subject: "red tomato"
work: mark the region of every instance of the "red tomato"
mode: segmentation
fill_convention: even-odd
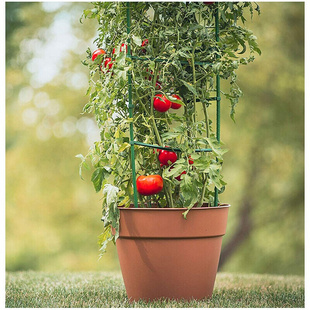
[[[141,45],[142,47],[145,46],[149,43],[148,39],[145,39],[142,43]]]
[[[194,161],[191,157],[190,155],[188,158],[188,162],[191,166],[194,162]]]
[[[159,154],[158,158],[161,164],[168,166],[174,163],[177,159],[177,154],[175,152],[171,151],[161,150]]]
[[[202,2],[206,5],[210,5],[214,4],[214,2]]]
[[[181,108],[182,105],[178,103],[172,102],[171,103],[171,108],[173,109],[177,109]],[[178,100],[182,101],[182,98],[179,96],[175,94],[174,94],[170,96]]]
[[[94,61],[98,56],[102,54],[106,54],[106,52],[102,49],[98,48],[100,49],[95,50],[92,55],[92,61]]]
[[[161,176],[159,175],[151,175],[147,176],[139,176],[136,181],[137,189],[138,192],[142,195],[143,195],[147,196],[156,194],[160,192],[163,188],[163,180]]]
[[[128,49],[126,44],[123,43],[122,45],[121,43],[120,52],[125,52],[125,49],[127,54]],[[113,48],[112,54],[115,54],[115,48]]]
[[[104,62],[104,67],[106,68],[108,65],[108,69],[111,69],[113,65],[113,63],[111,58],[107,57]]]
[[[145,39],[142,43],[141,45],[142,47],[148,45],[148,39]],[[144,53],[146,53],[146,49],[142,49],[142,53],[146,54]]]
[[[181,175],[186,174],[186,171],[184,171],[177,177],[175,177],[176,180],[181,181]]]
[[[160,112],[164,112],[168,111],[171,106],[171,101],[168,100],[165,96],[161,94],[156,94],[154,98],[153,105],[155,109],[156,110]]]

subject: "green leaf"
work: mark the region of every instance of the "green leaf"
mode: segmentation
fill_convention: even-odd
[[[215,186],[217,188],[220,190],[222,190],[223,185],[227,185],[226,184],[222,179],[222,176],[220,172],[221,172],[221,165],[217,164],[211,164],[209,168],[209,175],[212,182]]]
[[[124,142],[120,147],[118,151],[120,152],[118,153],[122,152],[130,147],[130,144],[126,142]]]
[[[162,133],[162,138],[165,139],[169,139],[167,140],[176,138],[181,135],[179,134],[181,133],[174,132],[167,132],[163,134]]]
[[[225,149],[222,149],[220,144],[215,137],[216,136],[212,136],[208,138],[205,138],[207,141],[209,145],[212,150],[218,157],[222,159],[222,156],[229,150]]]
[[[195,88],[192,84],[185,81],[181,79],[179,80],[186,86],[189,91],[191,91],[194,95],[198,96],[198,94]]]
[[[83,161],[85,160],[85,158],[82,154],[78,154],[74,157],[79,158]]]
[[[115,242],[119,235],[119,215],[120,217],[118,206],[118,194],[120,190],[119,188],[111,184],[105,184],[103,189],[104,199],[103,207],[105,212],[103,218],[105,225],[111,224],[112,226],[115,230],[115,234],[113,238]]]
[[[105,184],[103,191],[103,193],[105,196],[107,206],[109,207],[113,206],[114,208],[116,204],[117,207],[117,204],[119,188],[110,184]]]
[[[142,42],[141,38],[134,35],[133,34],[132,39],[133,41],[136,45],[141,46]]]
[[[165,169],[163,173],[163,177],[164,179],[170,177],[176,177],[180,175],[185,169],[186,171],[186,167],[183,165],[174,164],[173,166],[168,169]]]
[[[89,167],[86,161],[86,157],[85,157],[81,154],[79,154],[74,157],[82,159],[81,160],[81,162],[79,166],[79,175],[82,180],[84,180],[82,176],[82,170],[83,168],[88,169],[89,169]]]
[[[107,225],[104,229],[104,232],[99,235],[98,238],[98,244],[100,247],[99,251],[100,253],[99,258],[101,258],[104,252],[105,254],[106,250],[106,249],[109,242],[113,240],[112,229],[111,230],[111,225]]]
[[[175,98],[171,96],[168,96],[168,99],[172,102],[180,104],[183,106],[184,106],[184,102],[181,100]]]
[[[93,183],[94,187],[97,193],[98,192],[101,190],[102,184],[104,178],[103,169],[104,168],[100,167],[96,169],[95,170],[92,175],[91,180]]]
[[[180,185],[180,190],[183,196],[184,200],[184,204],[186,207],[190,207],[194,205],[194,204],[197,200],[198,194],[198,188],[196,180],[187,174],[184,174]]]

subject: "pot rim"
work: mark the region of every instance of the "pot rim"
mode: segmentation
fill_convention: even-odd
[[[142,207],[144,208],[138,207],[139,208],[131,207],[127,207],[119,206],[117,207],[121,210],[126,210],[145,211],[177,211],[188,210],[188,208],[150,208]],[[230,204],[226,203],[221,203],[223,204],[219,204],[219,206],[215,207],[198,207],[200,208],[195,207],[191,208],[190,211],[195,210],[205,210],[209,209],[211,210],[218,209],[229,208],[230,206]]]

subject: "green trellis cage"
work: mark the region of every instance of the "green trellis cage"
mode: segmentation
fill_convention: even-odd
[[[134,140],[134,131],[133,124],[131,121],[130,126],[130,147],[131,157],[132,173],[134,196],[134,207],[137,208],[138,206],[138,195],[136,183],[134,180],[136,180],[135,157],[135,145],[141,145],[139,146],[149,147],[157,149],[162,149],[170,151],[180,151],[180,149],[174,148],[164,147],[156,145],[149,144]],[[221,100],[220,93],[220,76],[216,73],[216,96],[208,98],[208,101],[216,101],[216,137],[218,142],[220,142],[220,104]],[[131,55],[131,41],[129,36],[131,29],[131,15],[130,2],[127,2],[127,32],[128,36],[127,43],[127,58],[133,60],[148,60],[151,58],[145,58]],[[129,117],[132,118],[133,116],[134,105],[132,101],[132,74],[130,70],[128,72],[128,99]],[[214,22],[215,36],[217,43],[219,40],[219,23],[218,2],[214,12]],[[218,206],[218,190],[215,186],[214,193],[214,206]],[[205,149],[196,149],[195,152],[211,152],[213,149],[207,148]],[[195,65],[201,65],[210,64],[212,63],[200,61],[195,61]],[[169,60],[161,59],[151,59],[157,62],[164,62]],[[180,62],[184,64],[188,64],[185,60]]]

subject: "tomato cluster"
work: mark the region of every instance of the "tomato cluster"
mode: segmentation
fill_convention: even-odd
[[[169,100],[165,95],[161,94],[157,94],[154,96],[153,103],[154,109],[160,112],[165,112],[169,110],[170,108],[173,109],[177,109],[181,108],[182,104]],[[112,69],[113,65],[113,61],[111,57],[109,57],[103,56],[105,57],[103,61],[104,67],[105,68],[107,68],[107,72]],[[93,52],[92,57],[92,61],[96,61],[94,60],[100,55],[106,55],[106,53],[103,49],[99,48]],[[128,50],[127,45],[123,43],[120,48],[120,52],[126,52],[127,54]],[[160,82],[156,80],[156,90],[161,90],[162,86]],[[141,47],[146,47],[149,43],[148,39],[146,39],[142,42]],[[175,94],[172,94],[171,97],[180,101],[182,101],[181,97]],[[148,78],[150,81],[152,79],[151,75],[153,74],[152,70],[150,70],[146,69],[147,72],[150,72],[150,76]],[[142,53],[146,54],[146,49],[141,49]],[[112,54],[114,55],[116,51],[114,47]],[[100,65],[101,72],[102,71],[102,65]],[[147,79],[147,78],[146,76],[145,79]]]
[[[158,157],[161,167],[169,167],[169,170],[174,168],[174,164],[178,158],[177,154],[175,152],[166,150],[159,150],[159,154]],[[179,176],[175,177],[176,180],[181,181],[181,175],[186,174],[186,171],[183,171]],[[190,155],[188,158],[188,161],[189,165],[193,165],[194,162]]]
[[[147,196],[158,194],[163,188],[163,178],[159,175],[147,175],[149,176],[142,175],[137,178],[136,183],[137,187],[137,191],[142,195]],[[170,170],[174,168],[173,164],[175,163],[178,158],[177,154],[175,152],[167,150],[156,150],[159,154],[158,157],[161,167],[169,167]],[[179,176],[175,177],[176,180],[181,181],[181,176],[187,172],[183,171]],[[191,166],[194,162],[193,160],[189,155],[188,161]],[[156,152],[153,150],[154,154]]]
[[[140,194],[145,196],[154,195],[160,192],[163,188],[163,178],[159,175],[150,175],[146,176],[142,175],[137,178],[136,182],[137,190]],[[170,109],[177,109],[181,108],[182,104],[172,101],[163,94],[157,94],[154,96],[153,105],[154,109],[160,112],[165,112]],[[167,166],[166,167],[170,166],[169,169],[173,169],[173,164],[179,158],[175,152],[166,150],[159,150],[159,154],[158,157],[161,167]],[[107,56],[106,52],[103,49],[99,48],[93,52],[91,58],[93,62],[99,56],[103,57],[102,62],[105,68],[107,68],[107,72],[112,69],[113,65],[113,59]],[[128,52],[127,45],[123,43],[120,48],[120,52]],[[175,94],[171,94],[171,98],[182,101],[181,97]],[[160,82],[156,80],[156,90],[161,90],[162,86]],[[148,38],[142,42],[141,47],[146,47],[149,43]],[[146,69],[146,70],[150,75],[148,79],[151,80],[153,74],[152,70]],[[179,182],[181,179],[181,175],[187,172],[183,171],[180,176],[176,177]],[[144,48],[140,51],[144,54],[146,53],[146,49]],[[116,52],[115,47],[112,51],[113,56]],[[102,63],[100,66],[102,72]]]
[[[154,97],[153,103],[154,109],[160,112],[164,112],[168,111],[171,107],[173,109],[177,109],[181,108],[182,104],[174,102],[170,100],[165,96],[161,94],[156,94]],[[181,101],[182,100],[181,97],[175,94],[172,94],[171,97],[173,98]]]
[[[170,166],[169,170],[174,168],[173,164],[177,159],[177,155],[176,153],[172,151],[160,150],[159,153],[158,159],[159,159],[161,167]],[[174,178],[179,181],[181,180],[181,175],[180,174],[179,176]],[[187,173],[184,171],[181,174]]]
[[[104,64],[104,68],[106,68],[108,69],[107,72],[112,69],[113,65],[113,61],[111,57],[107,57],[103,56],[105,57],[103,61],[102,61]],[[100,48],[96,50],[92,53],[92,61],[96,61],[94,60],[100,55],[106,55],[106,52],[102,49]],[[123,43],[120,48],[120,52],[126,52],[127,54],[128,49],[126,44]],[[114,47],[112,54],[114,55],[116,51]],[[100,68],[102,72],[102,65],[100,65]]]
[[[165,95],[161,94],[157,94],[154,96],[153,103],[154,109],[160,112],[165,112],[169,110],[170,108],[175,109],[179,109],[182,105],[182,104],[174,102],[168,99]],[[156,81],[156,90],[161,90],[162,88],[160,81]],[[148,39],[146,39],[142,42],[141,47],[146,47],[149,43]],[[171,97],[178,100],[182,101],[181,97],[175,94],[174,93]],[[150,81],[152,78],[151,74],[153,74],[152,70],[146,69],[146,72],[150,72],[148,73],[150,74],[148,78]],[[142,49],[141,51],[144,55],[146,53],[146,49]],[[147,79],[147,77],[144,78]]]

